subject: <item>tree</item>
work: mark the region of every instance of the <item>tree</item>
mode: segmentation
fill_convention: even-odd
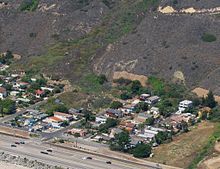
[[[120,97],[122,100],[127,100],[132,98],[132,95],[130,93],[126,92],[125,92],[121,94]]]
[[[3,109],[3,113],[6,114],[12,114],[16,112],[16,106],[14,101],[9,99],[4,99],[6,100],[0,100],[0,107],[4,108]]]
[[[105,75],[103,74],[101,74],[98,78],[98,80],[99,84],[103,85],[104,83],[108,81]]]
[[[95,117],[92,113],[92,112],[86,109],[84,109],[82,113],[84,114],[85,120],[86,122],[91,121],[95,121]]]
[[[215,100],[214,96],[212,92],[213,91],[209,91],[206,98],[203,98],[202,103],[203,101],[203,105],[207,106],[211,108],[212,108],[216,107],[217,103]]]
[[[130,142],[130,140],[129,133],[125,131],[124,131],[120,133],[115,135],[115,139],[114,140],[110,145],[110,149],[120,151],[126,151],[126,144],[127,146]]]
[[[156,142],[159,144],[165,143],[163,142],[169,139],[172,139],[172,137],[171,133],[167,132],[165,132],[159,131],[157,135],[155,137]]]
[[[139,158],[144,158],[149,157],[149,156],[151,153],[151,146],[149,144],[145,144],[141,143],[142,144],[138,144],[132,151],[133,156]]]
[[[100,125],[99,128],[99,132],[106,133],[107,133],[109,128],[115,127],[118,123],[118,120],[110,118],[109,117],[106,121],[106,123]]]
[[[150,118],[146,119],[145,124],[148,125],[153,125],[155,120],[154,117],[148,117]]]
[[[113,101],[110,106],[110,108],[115,109],[117,109],[123,107],[123,104],[121,102],[117,101]]]
[[[135,111],[138,113],[141,111],[147,111],[148,109],[148,104],[144,102],[142,102],[138,103],[135,107]]]
[[[135,80],[133,82],[132,80],[131,86],[131,90],[133,94],[137,94],[142,87],[141,83],[139,82],[141,81]]]

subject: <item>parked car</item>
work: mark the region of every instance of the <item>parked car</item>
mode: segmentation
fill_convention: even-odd
[[[49,150],[45,150],[48,152],[52,152],[52,149],[47,149]]]
[[[83,157],[83,160],[89,159],[92,160],[92,157]]]
[[[39,153],[46,154],[50,154],[47,152],[42,151]]]
[[[106,161],[107,164],[111,164],[111,161]]]
[[[23,141],[21,141],[20,144],[25,144],[25,142]]]
[[[15,144],[19,145],[21,143],[19,142],[15,142]]]
[[[11,147],[18,147],[16,145],[12,144]]]

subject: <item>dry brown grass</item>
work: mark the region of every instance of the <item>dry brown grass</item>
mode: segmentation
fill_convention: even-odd
[[[209,91],[209,90],[198,87],[199,88],[195,88],[195,89],[191,91],[197,95],[197,96],[203,98],[201,97],[206,97]],[[214,95],[215,99],[219,104],[220,102],[220,96],[215,95],[215,97]]]
[[[146,86],[146,83],[148,79],[147,77],[143,75],[139,75],[131,73],[125,72],[127,71],[120,71],[122,72],[117,71],[119,72],[114,72],[113,77],[113,79],[117,79],[121,78],[128,79],[134,81],[132,80],[136,80],[140,81],[140,82],[142,86]]]
[[[213,123],[209,122],[202,122],[197,126],[193,127],[191,131],[187,133],[182,134],[174,138],[172,142],[170,143],[161,145],[153,151],[154,155],[154,157],[150,160],[161,163],[165,163],[168,165],[170,165],[183,168],[187,168],[187,167],[196,155],[196,153],[200,151],[204,146],[207,142],[209,138],[212,134],[214,131],[215,127]]]

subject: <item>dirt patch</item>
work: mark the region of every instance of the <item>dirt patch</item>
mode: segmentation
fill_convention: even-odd
[[[155,162],[164,163],[166,164],[183,168],[187,168],[187,167],[196,155],[203,147],[207,142],[209,138],[212,134],[214,131],[214,124],[209,122],[203,122],[198,125],[199,126],[194,126],[191,130],[190,132],[182,134],[176,137],[174,137],[173,141],[167,144],[160,145],[160,146],[153,150],[154,156],[151,160]]]
[[[203,98],[201,97],[206,97],[209,91],[209,90],[203,88],[197,87],[199,88],[195,88],[195,89],[191,91],[197,95],[197,96]],[[219,103],[220,103],[220,96],[216,95],[214,96],[216,101]]]
[[[158,9],[158,11],[164,14],[169,14],[177,12],[173,7],[169,6],[163,7],[162,9],[161,5]]]
[[[146,86],[146,83],[148,79],[149,78],[143,75],[136,75],[138,74],[129,73],[125,71],[120,72],[116,71],[118,72],[114,72],[113,77],[113,79],[117,79],[121,78],[128,79],[134,81],[132,80],[136,80],[140,81],[140,82],[142,86]]]
[[[18,137],[27,138],[31,138],[29,136],[29,132],[20,130],[15,128],[12,128],[4,126],[0,126],[0,133],[1,133],[14,136]]]

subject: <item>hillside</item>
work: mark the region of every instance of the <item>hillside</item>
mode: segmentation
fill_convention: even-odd
[[[63,1],[55,0],[40,0],[37,8],[33,11],[20,11],[20,5],[23,0],[3,0],[7,5],[0,5],[0,13],[1,17],[0,28],[1,33],[0,42],[0,52],[10,50],[23,56],[21,61],[15,66],[40,70],[47,74],[51,74],[69,79],[74,83],[84,75],[92,70],[97,73],[105,73],[110,79],[115,71],[124,71],[149,76],[153,75],[161,77],[168,80],[179,78],[190,87],[199,86],[214,90],[218,93],[220,79],[219,74],[219,55],[220,51],[219,47],[220,33],[220,18],[218,13],[205,12],[203,13],[183,13],[163,14],[157,10],[160,5],[163,8],[170,6],[176,10],[191,8],[198,10],[217,8],[220,7],[220,2],[216,0],[165,0],[161,1],[157,0],[143,0],[138,1],[132,0],[123,1],[107,0],[67,0]],[[207,34],[212,35],[217,39],[207,43],[202,37]]]

